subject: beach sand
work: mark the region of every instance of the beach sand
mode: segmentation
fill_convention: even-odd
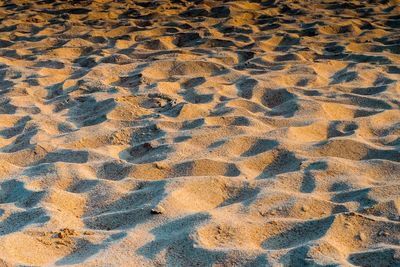
[[[396,0],[368,1],[279,1],[275,0],[219,1],[214,0],[116,1],[55,1],[1,0],[0,6],[0,266],[340,266],[400,266],[400,2]]]

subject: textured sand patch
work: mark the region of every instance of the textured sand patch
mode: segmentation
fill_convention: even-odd
[[[108,0],[52,1],[0,0],[0,266],[380,266],[400,266],[400,85],[400,2],[396,0],[368,1],[286,1],[264,0],[232,1],[196,0],[114,1]]]

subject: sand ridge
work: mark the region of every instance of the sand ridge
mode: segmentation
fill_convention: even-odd
[[[62,1],[0,0],[0,266],[347,266],[400,266],[400,224],[399,203],[400,175],[400,86],[400,2],[396,0],[368,1],[286,1],[264,0],[230,1],[201,0],[113,1],[108,0]]]

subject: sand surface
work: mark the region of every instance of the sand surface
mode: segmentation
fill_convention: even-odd
[[[224,1],[201,0],[129,1],[63,1],[1,0],[0,5],[0,266],[362,266],[400,266],[400,1],[276,1],[272,0]]]

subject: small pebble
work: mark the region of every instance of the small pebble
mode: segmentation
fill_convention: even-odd
[[[87,235],[94,235],[94,232],[90,231],[86,231],[82,234]]]
[[[365,241],[366,239],[366,235],[364,233],[360,232],[358,235],[358,239],[361,241]]]
[[[59,232],[58,235],[58,237],[62,239],[66,237],[66,233],[64,232]]]
[[[152,144],[147,142],[143,144],[143,147],[147,149],[149,149],[153,148]]]
[[[308,260],[308,261],[313,259],[314,258],[310,255],[306,255],[305,259]]]
[[[381,230],[380,232],[379,230],[378,236],[385,236],[385,237],[389,236],[389,233],[385,231]]]
[[[165,211],[166,210],[162,207],[158,206],[158,207],[151,209],[151,213],[154,214],[163,214]]]
[[[154,166],[158,169],[162,170],[163,169],[167,169],[168,167],[168,166],[166,163],[162,162],[156,162],[155,164],[154,162]]]

